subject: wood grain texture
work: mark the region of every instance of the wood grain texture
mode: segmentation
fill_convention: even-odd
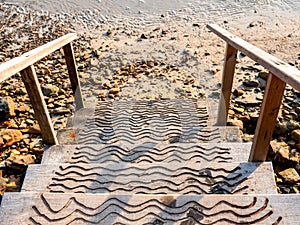
[[[229,107],[232,90],[232,87],[235,69],[237,53],[237,50],[233,47],[231,45],[227,44],[223,71],[222,80],[221,96],[220,97],[218,113],[218,117],[216,125],[221,126],[226,126]]]
[[[21,76],[29,97],[41,130],[43,141],[47,144],[58,144],[58,143],[54,130],[50,116],[39,84],[35,71],[34,66],[32,65],[28,67],[21,71]]]
[[[125,193],[138,194],[276,194],[277,192],[271,163],[225,163],[193,162],[187,161],[184,163],[173,162],[165,163],[158,162],[154,163],[128,163],[118,162],[114,164],[110,162],[99,164],[85,164],[79,163],[75,164],[43,165],[30,165],[27,171],[25,179],[21,191],[32,192],[94,193],[127,194]]]
[[[249,157],[249,161],[265,161],[267,156],[268,150],[272,136],[276,123],[276,121],[281,104],[286,84],[282,80],[271,74],[270,73],[267,83],[259,117],[257,124],[252,147],[251,152]]]
[[[77,35],[74,33],[70,33],[39,47],[28,52],[7,62],[0,64],[0,82],[1,82],[7,79],[13,75],[28,67],[58,49],[69,43],[77,38]]]
[[[76,63],[73,51],[72,43],[69,43],[64,46],[63,45],[63,49],[65,56],[67,66],[70,80],[73,93],[75,97],[76,110],[78,110],[82,108],[84,108],[84,104],[81,90],[79,78],[77,70]]]
[[[189,158],[188,162],[199,160],[205,161],[210,160],[210,162],[244,162],[248,160],[251,146],[251,143],[178,143],[170,144],[160,143],[154,144],[152,143],[136,144],[130,148],[125,145],[120,144],[116,145],[107,145],[103,144],[95,145],[59,145],[53,146],[46,150],[43,155],[42,164],[74,163],[79,161],[89,163],[102,163],[108,160],[113,161],[120,161],[119,157],[123,158],[127,156],[135,157],[137,158],[133,158],[136,163],[139,159],[142,163],[143,155],[154,157],[158,154],[162,154],[161,159],[165,156],[165,159],[160,162],[167,162],[168,158],[175,154],[179,157],[183,158]]]
[[[292,225],[299,224],[300,218],[300,208],[298,207],[300,200],[300,195],[205,195],[115,195],[93,194],[56,194],[46,193],[42,194],[38,193],[5,193],[2,202],[2,207],[0,212],[0,216],[2,224],[17,224],[21,225],[34,224],[74,224],[78,225],[85,224],[123,224],[130,225],[153,224],[176,225],[201,224],[201,225],[240,224],[270,225],[274,224],[285,225]]]
[[[290,85],[299,91],[300,91],[300,71],[296,68],[270,54],[255,46],[236,36],[224,29],[215,24],[206,25],[209,29],[233,47],[264,67],[279,78],[286,83]]]

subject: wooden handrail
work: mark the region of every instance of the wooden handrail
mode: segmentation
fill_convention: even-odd
[[[46,144],[58,144],[49,113],[38,81],[33,64],[57,50],[63,48],[72,88],[75,98],[76,110],[84,107],[78,75],[76,67],[76,63],[71,42],[77,38],[77,34],[73,33],[70,33],[26,53],[7,62],[0,64],[0,82],[1,82],[20,72],[24,84],[28,94],[37,119],[40,126],[43,139]]]
[[[259,48],[232,34],[226,30],[217,25],[213,24],[211,25],[207,25],[208,28],[217,35],[225,41],[230,45],[242,53],[258,63],[280,79],[299,91],[300,91],[300,70],[277,58],[273,56]]]
[[[31,65],[32,65],[46,56],[76,39],[77,39],[77,34],[75,33],[70,33],[48,43],[30,51],[20,56],[10,60],[4,63],[0,64],[0,82],[1,82],[7,79],[13,75],[17,73]]]
[[[249,161],[265,161],[267,156],[269,146],[276,123],[276,121],[282,100],[286,84],[287,84],[300,91],[300,71],[296,68],[281,60],[273,56],[225,30],[217,25],[213,24],[214,25],[206,25],[209,29],[223,39],[227,44],[224,63],[223,75],[222,80],[221,97],[219,105],[218,114],[217,125],[221,125],[225,126],[227,122],[228,113],[230,98],[232,90],[232,85],[237,54],[238,50],[270,71],[270,75],[268,78],[257,124],[253,142],[249,158]]]

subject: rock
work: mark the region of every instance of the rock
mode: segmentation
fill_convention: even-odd
[[[244,81],[243,84],[244,86],[249,87],[258,87],[259,86],[259,82],[258,81],[250,80],[246,80],[248,81]]]
[[[6,147],[10,146],[19,141],[22,140],[22,134],[19,130],[11,129],[6,129],[4,130],[0,130],[0,146],[2,147]]]
[[[288,169],[287,169],[283,171],[279,172],[279,174],[286,182],[293,183],[298,183],[296,182],[300,181],[300,177],[296,170],[294,168],[290,168]]]
[[[286,126],[289,131],[292,131],[300,128],[300,127],[299,123],[293,120],[289,120],[291,121],[287,121]]]
[[[274,133],[274,134],[279,135],[284,135],[288,132],[288,128],[287,127],[286,122],[277,122],[275,126]]]
[[[274,140],[270,142],[270,144],[272,151],[275,153],[275,157],[276,161],[283,163],[287,162],[289,159],[290,153],[288,148],[286,144],[287,143],[280,142],[282,143],[275,141],[277,140]]]
[[[233,120],[229,120],[228,123],[229,125],[239,127],[240,130],[243,130],[243,121],[239,120],[235,118]]]
[[[0,122],[1,120],[3,121],[11,117],[15,116],[15,105],[13,99],[10,97],[4,97],[0,98]]]
[[[71,113],[70,109],[69,109],[62,107],[57,107],[59,108],[55,108],[52,112],[53,114],[60,115],[67,114]]]
[[[292,131],[291,136],[292,139],[299,143],[300,143],[300,130],[299,129],[297,130]]]
[[[37,135],[41,134],[40,126],[37,124],[33,124],[35,125],[30,126],[28,130],[28,133],[31,134],[39,134]]]
[[[244,90],[240,89],[236,89],[233,91],[233,95],[238,96],[243,96],[245,92]]]
[[[258,77],[266,81],[268,78],[269,77],[269,73],[264,71],[260,71],[258,74]]]
[[[35,156],[30,154],[26,154],[28,155],[12,155],[8,158],[6,159],[5,164],[7,168],[13,170],[23,172],[29,164],[33,164],[35,161]]]
[[[254,135],[250,135],[245,133],[245,135],[244,133],[242,137],[243,141],[244,142],[252,142],[254,137]]]
[[[119,94],[120,90],[120,88],[111,88],[109,91],[110,96],[111,95],[114,95]]]
[[[240,114],[244,113],[245,109],[240,107],[234,107],[233,109],[236,113],[240,113]]]
[[[42,91],[44,95],[49,97],[55,95],[57,95],[59,91],[59,88],[57,86],[50,84],[46,84],[48,85],[43,85],[42,87]]]

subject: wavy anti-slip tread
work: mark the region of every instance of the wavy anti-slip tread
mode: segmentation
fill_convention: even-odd
[[[166,142],[154,143],[149,142],[130,146],[117,144],[107,145],[102,144],[96,145],[59,145],[53,146],[46,150],[43,155],[42,164],[74,163],[103,163],[108,162],[112,163],[123,162],[133,162],[138,163],[149,162],[151,163],[160,162],[164,163],[171,162],[243,162],[248,161],[251,145],[250,143],[176,143],[170,144]]]
[[[30,165],[28,168],[25,179],[23,184],[22,191],[46,192],[48,191],[66,193],[70,192],[79,193],[100,193],[123,194],[129,193],[134,194],[255,194],[277,194],[274,181],[272,163],[192,163],[188,162],[184,163],[114,163],[108,162],[100,164],[82,164]]]
[[[123,142],[129,145],[142,142],[154,142],[169,141],[170,143],[177,142],[218,142],[231,140],[240,142],[238,129],[232,128],[206,127],[212,123],[208,123],[209,117],[205,101],[189,100],[172,100],[150,101],[143,100],[135,101],[119,101],[102,103],[94,110],[86,110],[87,115],[82,112],[76,114],[73,120],[73,125],[74,129],[81,129],[76,132],[76,143],[81,144],[111,144]],[[231,134],[229,139],[227,134]]]
[[[168,225],[188,225],[192,224],[207,225],[234,224],[289,225],[299,224],[300,218],[300,208],[297,206],[300,201],[300,195],[192,195],[112,195],[88,194],[27,193],[6,193],[2,201],[3,206],[0,212],[0,216],[2,224],[17,224],[21,225],[34,224],[73,224],[79,225],[83,224],[136,225],[155,225],[159,224]]]

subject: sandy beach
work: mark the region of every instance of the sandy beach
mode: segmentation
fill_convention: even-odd
[[[37,1],[11,0],[9,1],[0,1],[0,32],[2,43],[0,47],[0,63],[10,59],[51,40],[70,32],[76,32],[80,38],[74,44],[75,53],[84,96],[88,104],[93,105],[95,99],[99,98],[104,101],[125,98],[139,99],[212,98],[211,104],[218,104],[225,43],[206,28],[206,23],[215,23],[275,56],[300,69],[300,1],[281,0],[235,1],[212,1],[181,0],[171,1],[129,0],[118,1],[114,0],[60,1]],[[17,119],[10,118],[0,124],[2,129],[14,129],[23,131],[22,138],[9,146],[2,145],[1,158],[1,191],[8,190],[13,191],[18,189],[24,174],[24,168],[18,170],[10,167],[23,156],[30,159],[24,163],[39,162],[44,145],[39,134],[27,132],[36,122],[19,75],[1,84],[1,96],[9,96],[13,98],[17,108],[26,107],[17,113]],[[260,82],[257,89],[243,89],[245,95],[233,97],[231,105],[231,117],[243,122],[241,129],[244,141],[251,141],[253,136],[253,119],[259,110],[263,89],[263,82],[258,80],[258,73],[267,70],[246,57],[239,55],[234,86],[237,91],[243,88],[243,81],[250,80]],[[70,86],[67,82],[66,67],[62,66],[61,56],[54,54],[48,61],[42,60],[37,66],[37,71],[42,87],[50,84],[58,87],[57,98],[46,97],[47,104],[50,109],[55,129],[65,128],[67,119],[73,114],[72,97]],[[288,150],[288,157],[284,158],[282,154],[271,152],[271,158],[275,163],[274,169],[278,173],[291,166],[299,172],[300,145],[289,137],[292,130],[287,130],[285,135],[279,132],[274,137],[275,142]],[[285,99],[279,122],[283,127],[289,121],[295,121],[294,129],[300,129],[299,104],[300,93],[288,87],[285,95],[293,100]],[[288,184],[280,176],[276,177],[280,193],[300,193],[299,182]],[[125,76],[123,72],[133,70],[146,70],[154,76]],[[255,107],[244,106],[238,103],[253,95],[257,97]],[[112,87],[122,90],[116,95],[112,95],[108,92]],[[57,111],[57,106],[52,102],[60,102],[61,111]],[[237,113],[241,107],[244,113]],[[146,68],[141,66],[147,64]]]

